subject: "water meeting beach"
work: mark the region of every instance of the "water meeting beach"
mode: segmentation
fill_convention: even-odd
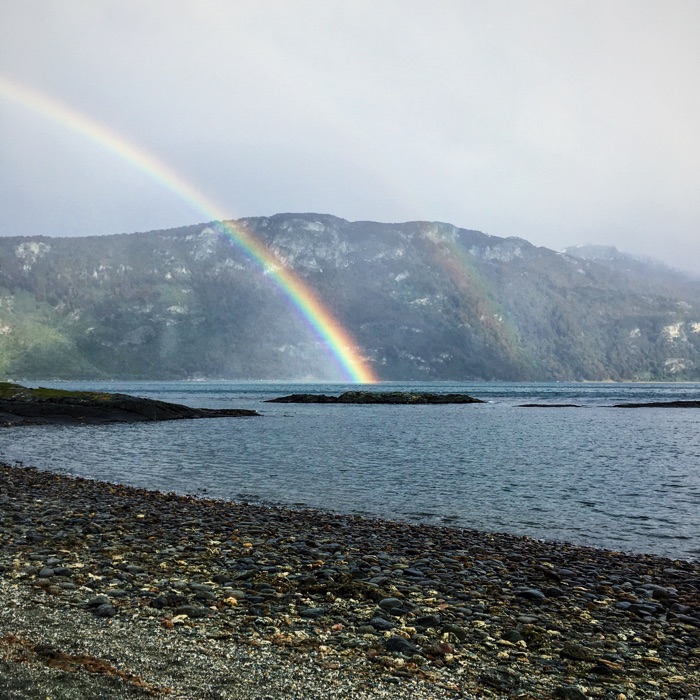
[[[203,499],[66,476],[17,465],[0,467],[0,676],[7,698],[133,698],[163,696],[178,698],[690,698],[700,693],[700,567],[697,562],[617,552],[511,535],[253,504]]]

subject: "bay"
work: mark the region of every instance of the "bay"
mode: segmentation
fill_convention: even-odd
[[[458,392],[484,399],[486,404],[401,406],[371,405],[269,404],[265,399],[298,392],[339,393],[358,385],[208,381],[192,382],[41,382],[42,386],[122,392],[195,406],[254,408],[265,417],[88,426],[33,426],[0,430],[0,459],[55,471],[160,490],[218,498],[282,504],[411,521],[513,533],[627,551],[648,552],[682,559],[700,556],[700,410],[668,408],[614,409],[612,403],[700,399],[700,384],[486,383],[384,383],[369,390]],[[523,403],[577,403],[581,408],[520,408]]]

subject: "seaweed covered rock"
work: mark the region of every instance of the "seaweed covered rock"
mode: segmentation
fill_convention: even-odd
[[[361,391],[349,391],[337,396],[332,396],[321,394],[294,394],[273,399],[266,401],[274,403],[330,403],[353,404],[458,404],[483,403],[483,401],[465,394],[445,394],[421,392],[383,392]]]
[[[73,391],[40,387],[34,389],[3,381],[0,385],[0,423],[5,425],[70,423],[93,424],[116,422],[131,422],[223,417],[239,417],[260,415],[255,411],[243,409],[215,409],[197,408],[124,394],[103,392]]]

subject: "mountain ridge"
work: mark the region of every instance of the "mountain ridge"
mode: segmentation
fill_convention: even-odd
[[[589,246],[557,252],[516,237],[504,238],[442,222],[350,222],[330,214],[289,214],[244,218],[233,223],[254,233],[279,263],[299,276],[317,293],[340,324],[350,332],[379,377],[388,380],[700,380],[700,282],[691,276],[620,252],[599,260]],[[41,236],[0,238],[0,376],[19,380],[53,378],[125,378],[338,379],[338,369],[316,334],[290,309],[289,300],[250,257],[226,238],[216,221],[172,229],[70,238]]]

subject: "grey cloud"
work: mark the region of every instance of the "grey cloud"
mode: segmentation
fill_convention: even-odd
[[[554,248],[585,242],[607,243],[699,271],[697,233],[700,220],[700,96],[698,92],[700,4],[684,2],[474,2],[364,1],[335,3],[307,0],[246,3],[184,0],[120,1],[29,0],[6,4],[0,26],[0,74],[51,95],[152,152],[236,217],[295,210],[329,212],[351,219],[437,219],[499,235],[514,235]],[[201,213],[134,168],[51,120],[0,97],[0,201],[3,213],[0,234],[111,232],[154,228],[196,222]]]

